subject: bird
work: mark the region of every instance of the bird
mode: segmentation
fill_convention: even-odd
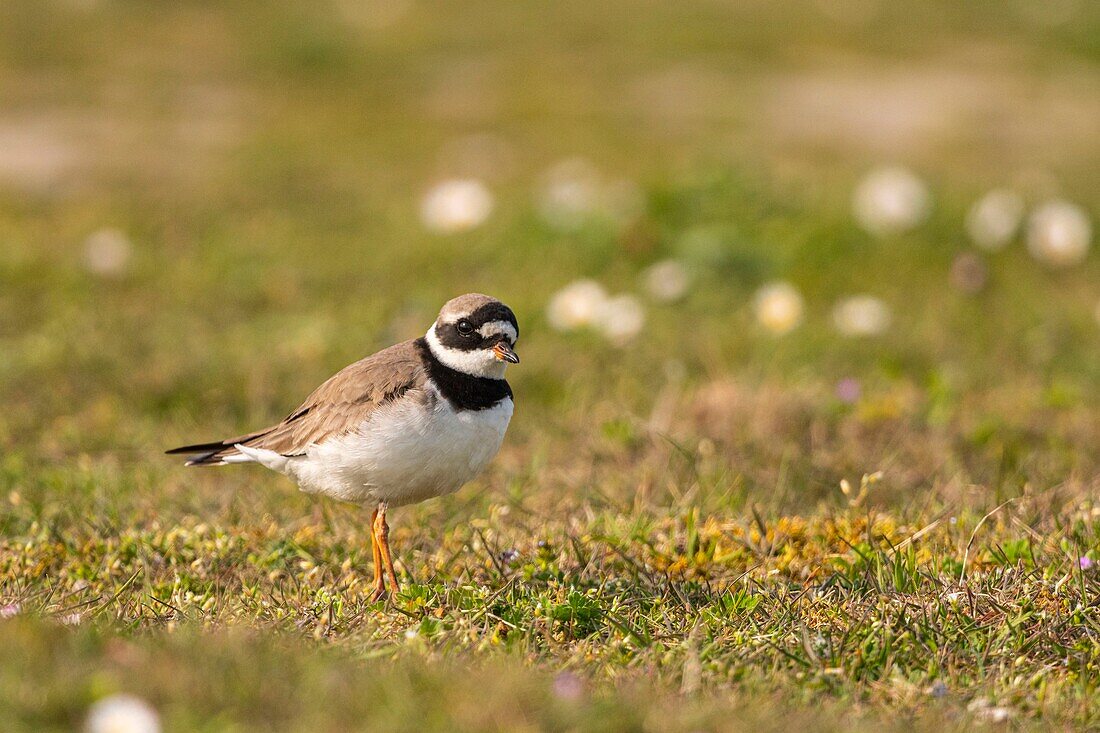
[[[371,508],[370,528],[374,569],[372,602],[394,597],[399,588],[391,554],[386,510],[453,493],[480,473],[498,452],[514,411],[513,392],[504,375],[508,365],[520,363],[514,347],[520,332],[513,310],[496,298],[472,292],[447,301],[424,336],[393,345],[345,367],[315,389],[300,406],[275,425],[237,437],[173,448],[166,453],[189,455],[186,466],[214,466],[255,463],[290,477],[305,492]]]

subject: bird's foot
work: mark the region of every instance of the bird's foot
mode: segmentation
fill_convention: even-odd
[[[371,598],[371,603],[376,603],[380,601],[392,601],[394,596],[393,592],[383,584],[377,584]]]

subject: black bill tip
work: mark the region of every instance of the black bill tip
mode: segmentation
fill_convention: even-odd
[[[493,350],[495,355],[498,360],[514,364],[518,364],[521,360],[514,350],[512,346],[505,341],[501,341],[494,345]]]

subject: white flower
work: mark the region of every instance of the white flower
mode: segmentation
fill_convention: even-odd
[[[592,325],[607,300],[607,293],[600,284],[592,280],[578,280],[566,286],[553,295],[547,307],[547,319],[552,328],[562,331],[571,331]]]
[[[1001,723],[1006,721],[1014,715],[1014,711],[1006,707],[993,705],[991,701],[983,698],[976,698],[967,707],[968,711],[974,714],[976,718],[983,721],[993,723]]]
[[[590,162],[582,158],[572,158],[557,163],[546,172],[537,194],[536,206],[543,219],[551,226],[561,230],[570,231],[580,228],[594,213],[600,204],[601,182],[599,173]]]
[[[844,299],[837,304],[832,313],[833,323],[839,333],[849,337],[874,336],[884,333],[890,325],[892,317],[889,307],[880,299],[867,295],[859,295]]]
[[[1016,234],[1024,213],[1024,200],[1018,193],[1005,189],[997,189],[987,193],[972,206],[966,217],[966,229],[973,242],[980,248],[991,251],[1003,249]]]
[[[656,300],[663,302],[671,302],[681,299],[686,293],[690,284],[690,275],[686,269],[678,260],[663,260],[652,265],[643,272],[643,283],[649,294]]]
[[[762,286],[755,294],[753,300],[753,308],[758,322],[774,335],[782,335],[791,331],[802,322],[804,308],[802,296],[794,286],[786,282],[774,282]]]
[[[578,280],[561,289],[551,299],[547,307],[547,319],[552,328],[566,332],[588,327],[595,328],[616,345],[624,345],[641,332],[645,322],[644,308],[636,298],[630,295],[609,296],[600,284],[591,280]]]
[[[86,270],[93,274],[105,277],[119,277],[128,270],[133,250],[132,244],[122,231],[111,228],[103,228],[88,236],[84,243],[83,262]]]
[[[856,188],[853,199],[853,213],[858,223],[871,234],[883,236],[905,232],[924,222],[930,212],[931,202],[930,195],[924,182],[906,168],[895,167],[875,170],[863,178]]]
[[[1013,716],[1013,709],[1001,706],[993,706],[978,713],[979,717],[994,723],[1001,723],[1006,721]]]
[[[1029,220],[1028,235],[1028,248],[1033,257],[1047,265],[1054,267],[1062,267],[1080,263],[1086,257],[1091,241],[1091,224],[1088,216],[1082,208],[1070,202],[1056,200],[1045,203],[1033,211]]]
[[[605,301],[596,315],[595,325],[604,335],[608,340],[617,345],[624,345],[638,335],[644,326],[645,320],[645,312],[641,303],[634,296],[623,294],[611,298]]]
[[[643,214],[646,205],[644,191],[633,181],[626,178],[606,180],[590,161],[579,156],[555,163],[543,175],[535,191],[535,205],[540,217],[550,226],[562,232],[575,232],[594,220],[601,220],[623,228],[635,221]]]
[[[454,233],[470,230],[484,223],[492,212],[494,205],[493,196],[483,183],[475,179],[452,179],[440,183],[428,191],[422,199],[420,213],[423,224],[428,228],[439,233]]]
[[[154,709],[144,700],[128,694],[116,694],[97,701],[90,707],[85,723],[85,733],[159,733],[161,729],[159,717]]]

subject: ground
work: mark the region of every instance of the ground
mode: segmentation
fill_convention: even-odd
[[[967,729],[973,725],[1098,729],[1100,556],[1100,267],[1096,254],[1062,269],[1032,258],[1019,234],[1000,252],[976,249],[963,225],[970,205],[993,187],[1018,190],[1030,208],[1052,199],[1071,201],[1095,221],[1100,150],[1100,15],[1088,2],[637,2],[528,4],[487,2],[145,3],[128,0],[9,0],[0,11],[0,643],[0,728],[72,731],[96,700],[121,691],[147,700],[168,730],[476,730]],[[369,511],[315,500],[259,467],[184,469],[165,448],[245,432],[283,417],[323,378],[364,354],[424,332],[443,301],[464,291],[487,291],[513,306],[521,323],[520,364],[509,371],[518,409],[499,458],[457,495],[392,512],[392,539],[404,588],[392,605],[370,603]],[[895,235],[870,234],[852,217],[852,195],[868,170],[900,164],[917,173],[932,195],[928,220]],[[554,293],[582,277],[641,299],[646,324],[633,340],[558,329],[546,310]],[[479,179],[494,199],[485,223],[456,233],[426,227],[420,202],[435,183],[454,177]],[[781,335],[755,319],[753,293],[770,281],[791,282],[805,302],[801,324]],[[850,339],[833,327],[833,304],[863,292],[882,299],[892,316],[883,333]],[[645,294],[645,268],[672,257],[692,277],[686,295],[669,303]]]

